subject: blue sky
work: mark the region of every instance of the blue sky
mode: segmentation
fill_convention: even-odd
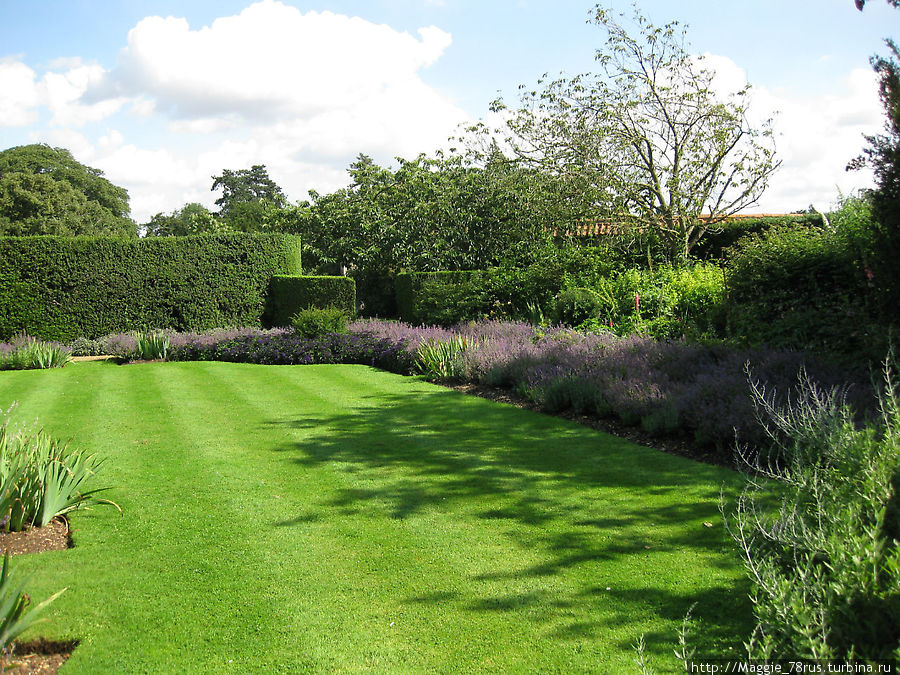
[[[346,165],[361,151],[383,162],[437,149],[460,123],[482,118],[498,93],[514,103],[518,84],[532,85],[543,72],[574,74],[592,69],[595,50],[602,46],[602,30],[585,22],[592,2],[509,0],[378,0],[359,2],[193,0],[186,2],[47,0],[31,2],[4,0],[0,10],[0,149],[33,141],[68,147],[79,160],[101,169],[131,193],[133,215],[139,222],[192,200],[212,205],[211,174],[264,162],[292,200],[304,199],[309,188],[327,192],[346,183]],[[669,1],[645,0],[637,5],[656,24],[676,19],[687,25],[691,51],[707,55],[726,88],[747,80],[754,86],[754,111],[759,120],[774,114],[782,167],[755,211],[787,211],[813,204],[826,209],[839,195],[871,183],[867,174],[846,174],[842,168],[863,146],[862,134],[879,132],[883,118],[868,60],[900,26],[900,11],[875,0],[860,14],[850,0]],[[627,11],[630,2],[605,3]]]

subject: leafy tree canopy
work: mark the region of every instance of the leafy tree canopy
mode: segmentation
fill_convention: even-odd
[[[398,158],[399,166],[395,171],[378,165],[369,157],[361,154],[349,169],[352,185],[329,195],[311,193],[313,205],[296,207],[289,229],[300,233],[306,260],[324,270],[335,271],[343,267],[387,276],[402,270],[424,271],[484,268],[504,261],[519,262],[551,242],[554,226],[584,214],[578,195],[569,195],[555,178],[530,168],[521,168],[499,156],[478,167],[458,156],[429,158],[422,155],[411,161]]]
[[[221,231],[224,226],[206,207],[198,203],[189,203],[182,208],[169,214],[158,213],[143,227],[147,236],[183,236],[208,233]]]
[[[867,1],[868,0],[854,0],[856,6],[858,10],[862,11]],[[900,0],[887,0],[888,4],[894,7],[900,7]]]
[[[16,147],[0,152],[0,235],[100,235],[137,236],[136,224],[129,218],[129,198],[126,190],[113,184],[103,177],[102,171],[83,165],[76,161],[68,150],[37,144]]]

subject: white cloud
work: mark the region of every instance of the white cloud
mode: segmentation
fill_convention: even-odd
[[[435,62],[451,43],[451,35],[433,26],[422,28],[417,39],[407,33],[360,19],[326,12],[303,12],[273,0],[262,0],[234,16],[219,18],[209,26],[193,31],[184,18],[151,16],[142,20],[128,33],[128,45],[121,51],[117,67],[90,93],[93,98],[108,98],[111,94],[142,95],[155,99],[159,108],[169,111],[176,118],[196,119],[222,115],[237,115],[249,122],[264,122],[290,115],[306,119],[328,111],[356,109],[368,101],[390,98],[394,104],[418,107],[415,99],[409,96],[424,87],[416,71]]]
[[[35,79],[37,73],[23,63],[13,60],[1,60],[0,65],[0,122],[0,127],[26,126],[36,121],[38,117],[37,107],[40,101]]]
[[[64,64],[69,68],[64,72],[48,72],[42,77],[39,87],[42,101],[53,113],[52,124],[65,127],[82,126],[87,123],[101,120],[114,114],[125,104],[125,98],[116,97],[88,104],[82,103],[82,97],[89,87],[101,81],[105,73],[104,69],[98,64],[84,64],[77,60],[67,59]]]
[[[751,91],[750,119],[756,126],[773,117],[777,156],[783,163],[771,180],[769,188],[752,212],[781,212],[804,208],[811,203],[821,210],[827,209],[836,199],[839,191],[845,194],[862,187],[871,187],[871,172],[846,172],[845,167],[850,160],[860,153],[865,144],[863,134],[878,133],[882,125],[882,108],[878,99],[876,74],[870,69],[855,69],[839,81],[839,88],[813,97],[798,97],[787,91],[753,87]],[[745,71],[727,57],[706,54],[705,65],[716,72],[716,88],[729,92],[739,89],[747,80]]]
[[[232,118],[213,118],[205,118],[185,120],[174,120],[168,124],[168,129],[177,134],[192,134],[207,135],[232,129],[238,126],[238,121]]]
[[[145,17],[129,32],[126,46],[121,50],[116,67],[104,74],[80,63],[66,63],[67,75],[49,78],[65,107],[58,105],[57,120],[65,113],[72,125],[122,108],[144,125],[162,121],[166,136],[154,136],[155,149],[146,148],[126,131],[116,145],[98,143],[91,153],[97,167],[131,192],[133,216],[141,222],[157,211],[178,209],[186,199],[210,205],[215,197],[209,190],[212,175],[262,162],[291,199],[304,198],[311,187],[326,193],[346,184],[346,161],[361,152],[386,160],[394,156],[412,156],[437,149],[467,116],[465,112],[422,80],[419,73],[439,59],[452,42],[451,35],[433,25],[419,29],[416,36],[357,18],[325,12],[303,12],[273,0],[262,0],[234,16],[219,18],[208,27],[192,28],[184,18]],[[75,102],[71,97],[84,82],[84,87]]]
[[[104,75],[103,67],[95,64],[85,64],[78,58],[55,59],[49,66],[58,70],[48,70],[39,80],[35,71],[20,61],[7,59],[0,62],[0,126],[14,127],[30,125],[38,121],[38,107],[46,107],[52,114],[51,124],[61,127],[79,127],[88,122],[97,121],[114,114],[124,104],[124,99],[112,98],[89,104],[82,103],[80,99],[91,85],[100,81]]]

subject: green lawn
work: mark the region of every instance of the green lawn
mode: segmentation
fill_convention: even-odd
[[[109,458],[97,483],[116,486],[109,494],[125,513],[102,507],[72,515],[75,549],[19,557],[18,566],[36,572],[29,589],[36,599],[69,585],[33,634],[81,640],[64,673],[255,672],[636,672],[632,645],[643,632],[652,663],[661,671],[675,670],[676,632],[687,609],[696,601],[694,643],[700,653],[736,654],[749,627],[748,588],[736,553],[724,532],[717,506],[720,489],[741,484],[734,473],[660,453],[565,421],[467,396],[423,382],[359,366],[261,366],[219,363],[113,364],[77,363],[57,371],[0,372],[0,407],[19,401],[12,418],[30,424],[36,417],[47,430]]]

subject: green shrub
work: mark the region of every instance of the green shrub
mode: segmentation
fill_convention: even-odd
[[[573,246],[559,249],[542,250],[542,257],[523,267],[502,266],[484,270],[417,273],[403,273],[398,275],[395,282],[397,308],[401,319],[410,323],[446,325],[484,318],[533,321],[537,311],[551,313],[555,297],[566,283],[572,286],[589,285],[610,274],[615,268],[607,248]]]
[[[553,315],[555,321],[584,330],[604,330],[608,327],[620,334],[645,333],[658,338],[678,338],[682,336],[721,336],[725,328],[725,308],[724,277],[721,269],[717,265],[700,263],[690,267],[673,268],[665,266],[652,270],[630,269],[610,277],[596,279],[591,287],[566,287],[555,297]]]
[[[490,295],[483,282],[483,275],[473,276],[454,283],[447,283],[446,279],[426,280],[419,288],[416,305],[417,314],[421,319],[419,323],[442,326],[449,326],[468,321],[474,321],[485,318],[490,314],[493,302]]]
[[[315,338],[327,333],[345,333],[347,329],[348,316],[344,308],[328,307],[323,308],[309,307],[294,314],[291,318],[291,325],[297,333],[306,338]]]
[[[754,399],[765,414],[777,455],[767,460],[744,453],[748,469],[748,486],[730,510],[723,509],[727,527],[743,555],[753,587],[751,595],[757,626],[747,645],[750,659],[823,659],[896,662],[900,655],[900,400],[886,368],[886,389],[881,401],[882,425],[857,428],[852,411],[842,401],[838,391],[822,391],[802,377],[802,394],[788,409],[774,409],[769,395],[754,384]]]
[[[729,255],[727,281],[729,301],[729,335],[750,344],[764,343],[772,346],[851,354],[871,353],[876,347],[881,330],[873,325],[874,289],[867,287],[865,268],[858,251],[840,231],[803,228],[773,228],[763,234],[743,240]],[[885,355],[882,351],[874,357],[879,360]]]
[[[261,326],[268,283],[273,274],[298,274],[300,270],[299,238],[287,235],[222,234],[185,237],[169,237],[134,240],[108,238],[0,237],[0,341],[22,331],[46,339],[69,341],[79,337],[93,338],[150,326],[186,331],[232,326]]]
[[[380,317],[385,318],[398,316],[395,285],[395,276],[382,273],[377,273],[359,269],[355,269],[349,272],[356,285],[356,301],[359,315],[366,317]]]
[[[102,503],[118,507],[112,502],[95,496],[108,488],[94,489],[82,492],[83,486],[100,468],[102,460],[81,450],[76,450],[52,438],[42,430],[32,433],[10,430],[7,422],[0,426],[0,518],[6,531],[19,531],[28,526],[44,527],[54,518],[86,505]]]
[[[463,316],[463,320],[470,318],[463,315],[467,312],[482,311],[485,295],[480,287],[484,272],[477,271],[448,271],[421,273],[399,273],[395,280],[396,303],[400,319],[410,324],[433,324],[448,325],[459,321],[459,316]],[[476,293],[478,297],[467,301],[466,296]]]
[[[774,227],[788,227],[794,229],[820,228],[824,225],[823,216],[819,213],[799,213],[780,216],[758,216],[736,217],[711,227],[695,247],[692,252],[694,256],[703,260],[713,260],[725,258],[727,249],[733,246],[742,238],[760,234]]]
[[[593,288],[575,287],[562,290],[555,298],[553,309],[554,320],[558,323],[570,326],[581,326],[594,320],[606,323],[614,316],[618,314],[615,299],[612,294],[612,284],[607,280],[602,280]]]
[[[310,308],[321,308],[336,307],[349,317],[356,316],[356,286],[353,278],[340,276],[302,276],[274,275],[269,286],[266,314],[266,323],[271,326],[284,326],[291,325],[293,316],[298,312]]]

